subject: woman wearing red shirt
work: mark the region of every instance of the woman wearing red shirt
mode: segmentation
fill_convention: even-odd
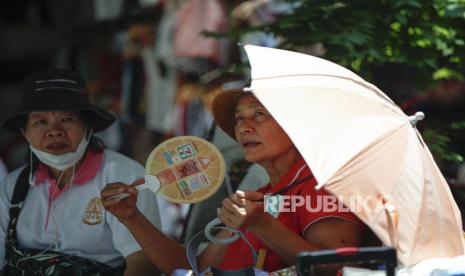
[[[242,230],[259,254],[259,259],[265,271],[273,271],[295,264],[297,254],[302,251],[307,251],[359,245],[361,224],[353,214],[344,209],[327,212],[318,206],[318,201],[329,195],[325,191],[314,191],[315,182],[311,177],[305,182],[286,191],[283,196],[299,195],[310,201],[288,212],[279,212],[274,216],[264,211],[263,198],[265,193],[273,193],[300,179],[311,176],[310,170],[291,140],[271,115],[252,93],[238,91],[221,92],[213,101],[213,112],[216,122],[225,132],[238,141],[247,161],[260,164],[265,168],[270,178],[269,185],[255,192],[236,191],[223,201],[223,206],[218,209],[218,217],[226,226]],[[166,237],[140,214],[133,203],[136,195],[135,189],[127,189],[121,182],[107,186],[101,193],[103,205],[126,225],[152,261],[157,266],[165,273],[169,275],[177,268],[189,268],[184,248]],[[228,245],[212,243],[200,254],[198,267],[202,270],[210,266],[226,269],[238,269],[253,264],[249,248],[242,240]],[[122,201],[110,199],[122,190],[131,193],[131,197]],[[224,231],[218,234],[219,238],[229,237],[231,233]]]

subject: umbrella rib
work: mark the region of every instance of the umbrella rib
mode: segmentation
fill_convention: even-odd
[[[397,107],[397,106],[393,101],[377,88],[369,85],[364,81],[360,81],[349,77],[337,76],[338,75],[320,74],[290,74],[288,75],[283,75],[267,77],[255,78],[252,80],[263,80],[281,78],[297,76],[317,76],[330,77],[334,77],[347,80],[352,81],[365,87],[373,92],[380,97]]]

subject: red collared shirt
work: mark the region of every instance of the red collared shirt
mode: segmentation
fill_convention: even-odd
[[[303,183],[292,188],[283,195],[298,195],[305,196],[306,200],[310,200],[311,209],[304,206],[297,207],[294,212],[280,212],[277,218],[280,222],[292,231],[303,237],[306,229],[312,224],[318,220],[330,217],[335,217],[349,220],[362,225],[362,222],[352,213],[347,210],[326,211],[320,210],[323,203],[318,203],[318,197],[323,198],[331,195],[323,190],[316,191],[314,188],[316,184],[316,180],[312,178]],[[222,269],[232,270],[247,267],[253,265],[252,255],[248,246],[244,241],[238,240],[228,246],[221,268]],[[287,186],[295,181],[312,175],[310,170],[304,160],[301,159],[294,164],[275,186],[268,185],[257,190],[263,194],[274,193]],[[241,229],[251,243],[258,255],[260,250],[266,252],[263,268],[265,271],[272,272],[289,266],[279,255],[272,251],[260,240],[256,236],[249,232]]]

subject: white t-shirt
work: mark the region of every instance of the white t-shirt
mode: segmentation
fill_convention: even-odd
[[[100,203],[100,192],[107,183],[117,182],[130,183],[144,175],[143,167],[134,161],[118,153],[109,150],[105,150],[102,164],[95,177],[89,181],[79,185],[73,185],[52,202],[48,216],[49,204],[49,182],[39,185],[31,185],[19,217],[17,227],[18,243],[25,248],[48,249],[87,258],[113,266],[122,265],[123,258],[141,249],[128,230],[110,213],[105,211]],[[5,241],[9,218],[10,200],[18,177],[23,168],[20,168],[9,174],[0,188],[0,270],[2,270],[5,256]],[[160,228],[160,219],[156,196],[148,190],[144,190],[139,193],[137,205],[139,209],[156,227]]]
[[[2,160],[0,158],[0,184],[3,179],[8,173],[7,169]]]

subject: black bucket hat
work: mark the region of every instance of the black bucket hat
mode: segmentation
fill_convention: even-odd
[[[3,128],[12,131],[17,131],[25,125],[27,119],[27,115],[32,112],[57,111],[69,111],[78,112],[86,122],[90,124],[95,132],[105,129],[112,124],[115,118],[112,114],[90,103],[88,92],[84,89],[85,84],[83,79],[73,71],[66,69],[46,69],[31,73],[24,79],[21,91],[21,103],[19,109],[7,118],[3,124]]]

